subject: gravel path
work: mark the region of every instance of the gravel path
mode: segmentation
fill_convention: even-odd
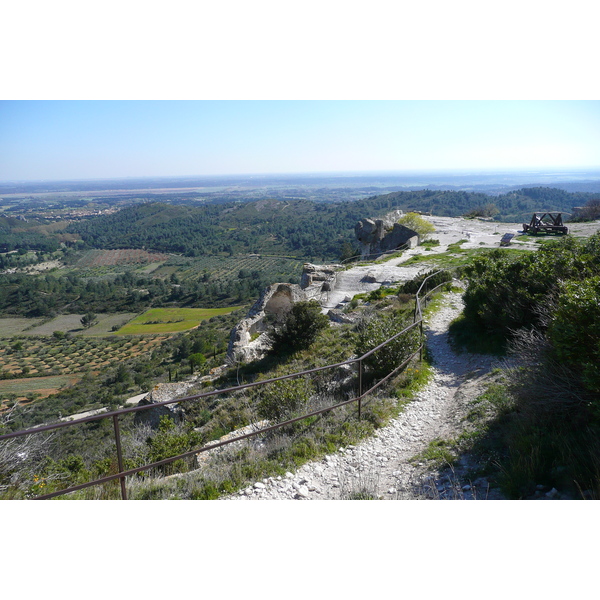
[[[464,480],[464,475],[471,466],[468,456],[462,459],[452,472],[430,472],[424,463],[408,461],[427,447],[429,442],[437,438],[453,438],[463,429],[461,423],[468,408],[469,401],[483,392],[486,384],[486,375],[500,360],[489,356],[465,354],[458,355],[449,347],[447,331],[449,323],[461,313],[463,304],[460,293],[445,294],[441,308],[429,317],[426,341],[434,359],[434,375],[431,381],[406,408],[402,414],[361,444],[344,448],[318,462],[307,463],[295,473],[287,473],[285,477],[264,479],[226,499],[250,500],[285,499],[346,499],[363,493],[382,499],[411,499],[426,498],[449,499],[502,499],[498,490],[490,488],[488,482],[482,478],[472,481]]]

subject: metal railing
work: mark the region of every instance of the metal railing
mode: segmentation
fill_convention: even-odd
[[[363,355],[346,361],[261,381],[211,391],[187,397],[112,411],[71,421],[41,426],[6,434],[0,436],[1,441],[39,434],[110,418],[113,424],[118,470],[116,474],[109,475],[50,493],[37,496],[33,499],[49,499],[94,486],[98,486],[119,479],[122,499],[127,499],[126,478],[136,474],[252,437],[260,435],[315,416],[323,414],[352,403],[357,403],[358,418],[360,419],[364,399],[403,369],[419,354],[419,360],[423,359],[423,311],[421,305],[426,306],[427,298],[441,287],[447,285],[448,281],[442,283],[424,293],[423,290],[428,280],[435,275],[449,269],[442,269],[425,278],[415,296],[415,310],[413,323]],[[318,410],[223,441],[216,442],[172,457],[131,469],[125,469],[124,464],[119,421],[119,417],[174,404],[181,404],[223,394],[230,394],[280,381],[302,377],[330,369],[334,369],[357,364],[358,380],[358,395],[352,398]],[[419,347],[405,360],[367,390],[363,390],[364,380],[364,361],[398,338],[419,327]]]

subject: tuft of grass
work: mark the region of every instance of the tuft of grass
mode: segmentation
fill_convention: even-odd
[[[429,462],[431,467],[436,468],[451,466],[457,458],[457,455],[454,449],[454,443],[451,441],[438,438],[431,441],[426,449],[409,460],[412,462],[416,462],[425,461]]]
[[[420,246],[422,246],[426,248],[426,249],[438,246],[440,245],[440,241],[436,239],[429,239],[431,240],[426,240],[422,242],[421,242]]]
[[[395,389],[395,394],[399,401],[404,402],[414,397],[416,393],[425,387],[433,377],[433,373],[430,361],[429,354],[425,352],[423,361],[407,368],[399,377]]]

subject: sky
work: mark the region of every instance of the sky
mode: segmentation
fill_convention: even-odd
[[[379,100],[140,100],[4,100],[0,102],[0,180],[43,180],[243,174],[332,172],[542,169],[600,167],[600,100],[470,100]]]

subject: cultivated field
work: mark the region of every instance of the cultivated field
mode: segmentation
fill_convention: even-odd
[[[70,332],[74,335],[93,336],[102,336],[111,335],[112,327],[123,325],[138,315],[135,313],[101,313],[97,315],[98,323],[92,327],[87,329],[83,328],[81,322],[82,314],[74,314],[60,315],[48,322],[10,334],[10,333],[5,334],[3,329],[0,333],[0,337],[6,337],[18,334],[42,336],[48,336],[52,335],[54,331]],[[27,321],[30,327],[34,322],[40,322],[40,319],[18,319],[2,319],[2,321],[7,321],[7,330],[16,329],[19,323],[13,324],[9,322]]]
[[[31,378],[4,380],[0,380],[0,410],[7,407],[6,401],[1,400],[3,395],[14,394],[21,404],[26,399],[28,395],[34,394],[37,398],[44,398],[56,393],[62,388],[73,385],[79,381],[81,377],[64,375],[66,376],[54,376]]]
[[[240,306],[232,307],[211,309],[193,308],[160,308],[150,309],[117,331],[115,335],[131,335],[169,333],[174,333],[188,330],[198,326],[203,321],[213,317],[230,313],[241,308]]]
[[[159,253],[150,253],[144,250],[138,249],[118,249],[114,250],[89,250],[84,252],[75,265],[79,268],[87,268],[133,264],[145,264],[166,261],[170,256]]]
[[[280,276],[280,280],[285,281],[291,276],[300,275],[302,268],[302,261],[292,258],[256,255],[229,257],[209,256],[192,258],[182,257],[172,257],[164,264],[153,272],[153,276],[166,278],[176,272],[177,276],[188,279],[196,279],[205,273],[209,273],[212,280],[224,280],[232,277],[237,278],[240,270],[252,271],[256,270],[263,274],[276,274]]]
[[[101,338],[67,337],[60,339],[53,337],[23,337],[0,340],[0,374],[11,377],[23,375],[29,375],[26,381],[43,376],[79,373],[89,369],[98,370],[115,361],[122,361],[149,351],[169,336],[153,336],[134,338]]]
[[[44,320],[41,318],[18,318],[0,318],[0,338],[23,334],[24,333],[28,333],[29,328],[33,328]]]

